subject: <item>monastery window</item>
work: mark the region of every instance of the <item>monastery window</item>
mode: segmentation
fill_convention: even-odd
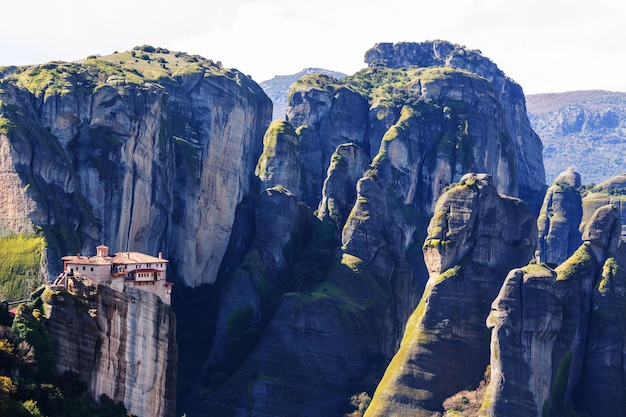
[[[94,268],[92,267],[90,269],[93,273]]]

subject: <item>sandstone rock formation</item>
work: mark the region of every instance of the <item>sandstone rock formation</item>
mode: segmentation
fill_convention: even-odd
[[[256,176],[261,180],[263,190],[277,186],[281,186],[288,190],[295,195],[301,195],[301,177],[298,138],[293,128],[287,121],[273,121],[264,136],[264,144],[263,153],[259,159],[255,172]]]
[[[369,167],[369,158],[360,147],[352,143],[339,145],[332,156],[322,190],[322,199],[318,208],[318,217],[322,220],[326,220],[331,222],[341,229],[344,225],[350,211],[356,200],[356,185],[358,181]]]
[[[407,388],[396,395],[380,387],[370,413],[440,412],[443,399],[481,378],[490,357],[485,319],[509,268],[525,265],[535,249],[536,221],[519,199],[497,194],[528,197],[533,205],[544,186],[540,144],[526,120],[522,90],[478,52],[440,42],[389,48],[378,45],[371,51],[384,50],[385,68],[367,58],[370,67],[341,81],[321,75],[307,76],[291,86],[286,118],[269,125],[269,100],[254,83],[240,73],[199,57],[146,48],[71,64],[55,63],[3,72],[1,133],[9,146],[1,172],[8,174],[12,207],[20,207],[28,214],[7,216],[1,227],[15,232],[30,221],[42,229],[49,241],[51,259],[105,242],[114,250],[163,251],[181,288],[172,305],[185,319],[185,340],[202,340],[185,348],[185,388],[177,412],[191,417],[209,415],[341,415],[353,394],[372,393],[393,354],[397,354],[380,386]],[[103,359],[97,388],[139,407],[144,406],[125,380],[137,370],[136,348],[125,348],[126,360]],[[128,307],[117,301],[98,307],[108,319],[100,324],[117,336],[143,321],[143,310],[130,299]],[[68,347],[60,351],[75,352],[85,364],[91,356],[92,331],[86,329],[84,351]],[[78,326],[91,329],[94,323],[86,317]],[[431,361],[437,350],[446,360]],[[422,248],[432,214],[428,240]],[[115,349],[117,337],[106,344]],[[470,171],[487,174],[463,176]]]
[[[114,290],[105,285],[95,285],[85,278],[76,277],[70,280],[69,293],[49,290],[43,293],[47,319],[47,326],[55,344],[55,356],[58,372],[75,371],[87,385],[89,395],[97,400],[103,393],[116,402],[122,402],[131,414],[139,416],[175,417],[177,350],[176,337],[176,320],[172,309],[153,294],[127,286],[123,292]]]
[[[571,168],[558,175],[552,186],[548,188],[538,219],[538,229],[539,237],[537,253],[538,260],[554,266],[558,265],[565,261],[581,244],[581,234],[578,228],[582,218],[582,203],[580,193],[578,189],[581,185],[580,175]]]
[[[544,404],[549,403],[551,383],[552,355],[553,346],[561,325],[562,313],[561,303],[556,291],[556,274],[552,269],[539,265],[529,265],[510,272],[493,304],[487,320],[488,327],[492,328],[490,380],[480,414],[482,416],[542,416]]]
[[[261,138],[270,121],[271,103],[257,84],[235,70],[229,70],[202,58],[144,46],[131,51],[74,63],[54,62],[43,65],[20,68],[2,78],[1,110],[3,150],[9,157],[2,159],[2,172],[19,177],[20,181],[7,182],[9,196],[1,229],[6,233],[20,233],[29,222],[44,232],[49,243],[48,260],[52,273],[58,273],[60,255],[79,252],[87,254],[96,245],[105,242],[115,251],[133,250],[149,253],[165,252],[175,267],[178,278],[187,286],[214,282],[230,236],[236,206],[251,189],[254,167],[261,152]]]
[[[452,263],[466,251],[476,254],[476,263],[465,271],[467,283],[483,268],[497,270],[497,283],[477,280],[474,288],[481,302],[467,301],[473,317],[468,331],[474,360],[468,373],[442,374],[434,391],[439,403],[429,409],[440,410],[442,401],[462,384],[473,384],[482,376],[489,358],[485,318],[509,267],[525,265],[535,248],[536,221],[518,199],[498,197],[498,193],[538,197],[543,188],[540,145],[525,119],[521,88],[504,77],[490,61],[483,59],[491,78],[475,71],[478,67],[438,64],[434,67],[371,67],[340,81],[321,75],[307,75],[290,87],[287,120],[273,123],[266,135],[263,154],[256,166],[261,188],[243,222],[253,232],[232,237],[236,242],[223,270],[213,349],[183,409],[189,416],[230,412],[236,415],[328,415],[342,413],[350,396],[362,392],[372,392],[386,364],[399,347],[408,320],[422,294],[428,273],[421,250],[430,216],[441,193],[468,172],[485,172],[489,175],[468,177],[464,187],[484,190],[484,199],[497,202],[471,209],[499,220],[482,228],[472,224],[467,230],[481,230],[459,237],[459,247],[438,257]],[[319,399],[312,408],[301,405],[309,399],[312,386]],[[520,180],[529,168],[542,179]],[[329,236],[320,232],[328,222],[334,227]],[[317,219],[302,214],[305,209],[317,210]],[[241,386],[252,387],[249,395],[241,396]],[[243,325],[234,334],[228,330],[236,322]],[[339,350],[330,348],[333,339],[344,347]],[[236,360],[228,353],[236,350],[241,353]],[[469,285],[455,288],[461,294]],[[449,328],[465,334],[457,325]],[[539,153],[526,147],[539,146]],[[444,286],[462,281],[451,279]],[[491,261],[494,253],[503,259]],[[341,235],[340,244],[331,238]]]
[[[543,192],[545,185],[545,177],[542,156],[542,145],[540,139],[530,126],[526,112],[525,98],[521,87],[508,77],[491,61],[478,50],[473,50],[445,41],[427,41],[419,43],[408,42],[390,43],[378,43],[365,53],[365,62],[372,67],[407,68],[413,66],[423,67],[432,66],[450,67],[470,71],[489,81],[503,108],[505,116],[507,128],[515,148],[514,154],[519,184],[519,195],[530,203],[534,203],[538,193]]]
[[[524,265],[531,258],[536,242],[534,219],[529,209],[518,199],[499,196],[490,177],[486,175],[466,174],[460,183],[444,193],[438,202],[428,229],[428,236],[424,244],[424,257],[430,276],[419,305],[409,319],[400,348],[392,360],[376,390],[366,416],[388,416],[403,415],[430,416],[442,410],[442,400],[465,387],[477,383],[483,374],[488,362],[489,348],[485,338],[485,314],[500,288],[503,278],[511,267]]]
[[[577,411],[586,413],[591,416],[622,415],[626,406],[623,375],[626,369],[620,359],[624,351],[624,291],[624,246],[620,238],[620,225],[616,208],[608,205],[598,208],[588,223],[582,236],[583,243],[576,252],[554,270],[544,265],[530,265],[510,273],[493,305],[487,322],[492,328],[491,379],[481,411],[480,416],[537,416],[571,414]]]
[[[367,149],[366,136],[368,125],[368,103],[366,99],[352,90],[340,84],[338,80],[324,75],[310,75],[291,85],[289,93],[289,104],[286,111],[288,122],[295,128],[298,135],[301,168],[302,194],[298,195],[303,202],[311,207],[317,207],[321,198],[321,191],[331,157],[339,145],[347,143],[354,143],[363,149]]]

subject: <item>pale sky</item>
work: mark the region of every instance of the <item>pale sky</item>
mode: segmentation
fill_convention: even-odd
[[[0,65],[20,65],[44,63],[52,60],[75,61],[94,54],[104,55],[145,44],[203,56],[250,75],[258,82],[280,75],[292,74],[308,67],[318,67],[351,74],[364,67],[363,54],[377,42],[419,41],[442,39],[480,50],[511,78],[520,83],[526,94],[596,89],[626,92],[626,3],[619,0],[341,0],[292,0],[80,0],[1,0]]]

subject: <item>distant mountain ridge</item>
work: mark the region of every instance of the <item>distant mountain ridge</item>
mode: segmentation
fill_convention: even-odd
[[[339,79],[345,78],[346,74],[340,72],[318,68],[311,68],[306,68],[294,74],[286,75],[278,75],[269,80],[263,81],[260,84],[261,87],[274,103],[272,120],[285,120],[285,112],[288,102],[288,91],[291,84],[306,75],[313,74],[321,74],[330,76]]]
[[[526,100],[529,119],[533,128],[542,140],[543,146],[543,155],[547,181],[549,183],[562,171],[572,165],[581,175],[583,183],[599,183],[626,171],[626,93],[597,90],[559,93],[527,95]]]

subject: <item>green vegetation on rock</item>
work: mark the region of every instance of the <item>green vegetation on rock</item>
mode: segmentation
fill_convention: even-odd
[[[555,269],[557,276],[557,281],[569,279],[579,271],[590,268],[592,264],[592,258],[591,249],[586,245],[581,245],[578,250],[564,262]]]
[[[91,56],[84,60],[75,62],[54,61],[45,64],[22,67],[14,74],[7,76],[6,80],[13,80],[36,96],[59,94],[64,95],[76,90],[93,91],[106,84],[116,83],[142,85],[173,82],[177,77],[191,75],[226,77],[234,80],[241,86],[248,83],[238,71],[223,68],[220,63],[202,57],[181,52],[172,52],[166,49],[145,45],[136,47],[129,51],[103,56]]]
[[[467,77],[473,81],[487,83],[484,79],[469,71],[449,67],[397,68],[368,67],[341,80],[342,84],[351,88],[365,97],[371,102],[377,105],[385,104],[400,107],[404,105],[415,106],[421,101],[422,88],[428,84],[437,82],[442,80],[467,82]]]
[[[618,275],[620,269],[618,263],[614,257],[608,257],[603,266],[601,278],[597,285],[597,291],[604,295],[609,291],[609,284],[611,279],[615,279]]]
[[[24,299],[41,283],[41,266],[43,253],[46,243],[44,238],[39,235],[23,235],[0,236],[0,299],[10,301],[14,301]]]

